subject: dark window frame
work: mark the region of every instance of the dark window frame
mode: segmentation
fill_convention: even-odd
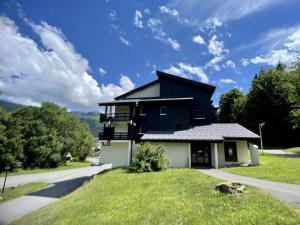
[[[163,116],[167,115],[167,107],[165,106],[161,106],[160,109],[160,115],[164,115]],[[161,112],[164,111],[161,109],[165,109],[165,113]]]
[[[139,115],[142,116],[146,116],[147,115],[145,111],[146,109],[146,107],[142,106],[141,108],[140,106],[140,110],[139,113],[140,111]]]
[[[194,119],[197,120],[201,120],[205,119],[204,110],[199,109],[195,109],[197,110],[194,110]],[[202,112],[203,116],[202,114],[202,117],[198,117],[196,114],[196,112]]]
[[[236,142],[224,142],[224,150],[225,158],[225,162],[238,162],[237,147],[237,146]],[[230,155],[229,148],[232,147],[232,155]]]
[[[183,124],[181,123],[175,123],[174,126],[175,131],[176,130],[180,130],[183,129]]]

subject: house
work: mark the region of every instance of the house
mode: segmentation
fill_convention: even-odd
[[[171,167],[184,167],[203,166],[219,168],[227,165],[244,163],[248,162],[249,143],[260,137],[237,123],[215,123],[215,109],[212,105],[211,98],[215,90],[215,86],[198,82],[188,79],[157,71],[157,79],[153,81],[117,97],[112,101],[99,103],[100,106],[104,106],[105,112],[100,115],[100,122],[103,123],[103,131],[99,133],[99,138],[103,144],[100,155],[100,162],[105,163],[112,163],[113,167],[125,166],[129,166],[132,156],[137,152],[137,145],[146,141],[156,144],[163,144],[165,147],[165,154],[169,161]]]

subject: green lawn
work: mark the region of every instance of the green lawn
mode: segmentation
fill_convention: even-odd
[[[295,158],[279,156],[268,154],[260,155],[260,161],[261,165],[253,167],[238,167],[224,168],[221,170],[228,172],[237,174],[247,176],[274,181],[283,182],[289,183],[300,184],[300,158]]]
[[[78,225],[87,224],[91,225],[96,224],[106,225],[132,224],[136,225],[145,224],[173,224],[187,224],[208,225],[239,224],[243,225],[250,224],[299,224],[300,216],[291,206],[274,199],[269,195],[253,187],[247,187],[246,193],[238,196],[232,196],[220,193],[215,190],[215,186],[220,180],[205,175],[196,170],[190,169],[172,169],[162,172],[145,173],[141,174],[129,173],[126,170],[118,169],[97,176],[94,180],[67,196],[39,210],[24,217],[12,224],[23,224],[34,225],[44,224],[50,225],[67,224]]]
[[[14,188],[8,187],[9,188],[5,188],[4,193],[0,192],[0,198],[1,196],[0,202],[15,198],[20,196],[25,195],[32,192],[40,190],[47,187],[50,184],[46,183],[41,182],[37,183],[30,183],[18,186]],[[2,191],[2,188],[1,189]]]
[[[90,166],[91,164],[91,162],[86,161],[84,162],[67,162],[66,165],[63,165],[56,168],[38,169],[18,170],[20,171],[12,172],[11,172],[7,175],[10,176],[20,175],[29,174],[37,173],[50,172],[57,171],[61,170],[70,169],[78,168]],[[0,177],[6,176],[5,175],[5,173],[0,173]]]
[[[300,147],[296,147],[292,148],[286,149],[286,151],[295,153],[299,153],[300,155]]]

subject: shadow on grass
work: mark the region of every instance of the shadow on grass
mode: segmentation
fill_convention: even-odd
[[[58,198],[62,197],[72,192],[82,185],[85,184],[83,183],[87,181],[91,178],[88,176],[84,176],[86,177],[82,177],[64,181],[55,183],[49,187],[41,190],[39,191],[33,192],[29,194],[26,195],[30,196],[36,196],[45,197]]]

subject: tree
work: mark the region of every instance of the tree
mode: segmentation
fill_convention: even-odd
[[[218,119],[219,122],[228,122],[226,123],[235,122],[241,122],[243,118],[242,115],[245,102],[245,95],[236,88],[233,88],[228,92],[222,95],[221,96],[219,104],[219,108]]]
[[[17,121],[12,119],[11,114],[10,114],[6,112],[1,108],[0,109],[0,171],[4,171],[5,167],[8,166],[13,170],[17,168],[22,166],[23,152],[21,129],[21,128],[17,122]]]
[[[46,102],[40,107],[31,107],[33,106],[24,107],[12,113],[12,117],[20,124],[22,135],[22,143],[24,156],[23,165],[26,168],[43,167],[55,167],[60,164],[66,162],[67,153],[71,153],[74,158],[78,160],[85,160],[91,150],[95,145],[95,141],[86,124],[80,122],[78,118],[70,113],[64,108],[52,103]]]
[[[291,113],[293,109],[292,97],[296,90],[295,84],[289,81],[290,79],[290,70],[287,70],[285,65],[279,63],[276,67],[266,70],[262,69],[256,79],[253,80],[250,90],[247,96],[247,100],[245,104],[245,118],[246,120],[245,125],[250,129],[257,132],[259,123],[264,122],[266,123],[263,129],[264,131],[264,142],[269,145],[276,146],[274,145],[287,146],[297,145],[299,130],[293,128],[293,124],[291,120]]]

